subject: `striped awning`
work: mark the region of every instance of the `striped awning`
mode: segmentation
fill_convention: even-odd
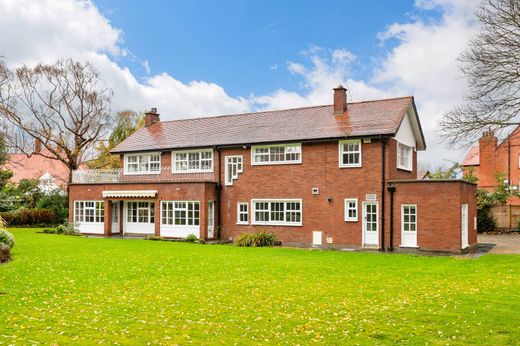
[[[129,190],[125,191],[103,191],[102,194],[103,198],[144,198],[155,197],[158,191],[156,190]]]

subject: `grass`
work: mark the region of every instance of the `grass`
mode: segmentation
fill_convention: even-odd
[[[490,345],[517,344],[520,337],[520,255],[486,255],[478,259],[322,251],[278,248],[241,248],[228,246],[112,239],[98,239],[36,233],[36,229],[12,229],[17,241],[13,262],[0,266],[0,343],[19,345],[32,344],[221,344],[304,344],[318,342],[329,344],[386,344],[390,343],[443,345],[482,344]]]

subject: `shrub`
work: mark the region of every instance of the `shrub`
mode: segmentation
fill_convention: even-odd
[[[5,230],[0,230],[0,244],[4,244],[5,245],[10,249],[15,246],[15,239],[13,235],[9,232]]]
[[[52,210],[44,209],[22,209],[12,212],[4,212],[0,214],[9,226],[16,226],[39,225],[51,225],[60,224],[61,221]]]
[[[164,239],[160,236],[152,235],[150,235],[146,237],[145,240],[160,241]]]
[[[193,234],[189,234],[184,240],[187,242],[196,242],[198,240],[197,236]]]
[[[56,189],[44,195],[38,200],[36,207],[39,209],[45,209],[53,211],[55,214],[57,219],[60,223],[66,221],[68,216],[68,201],[66,196],[61,189]]]
[[[0,243],[0,263],[4,263],[10,261],[11,257],[10,248],[6,244]]]
[[[66,223],[56,227],[55,233],[59,234],[68,235],[79,235],[79,230],[76,229],[73,223]]]
[[[237,246],[250,247],[254,247],[273,246],[277,239],[276,234],[272,233],[264,232],[259,233],[243,233],[237,236],[234,240],[234,244]]]

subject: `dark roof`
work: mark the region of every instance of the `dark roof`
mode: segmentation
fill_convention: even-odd
[[[348,103],[348,114],[339,116],[333,116],[333,106],[329,105],[250,113],[197,118],[158,122],[147,128],[140,129],[116,147],[112,152],[116,153],[183,148],[189,148],[281,142],[382,135],[395,135],[410,105],[415,109],[412,96],[399,98]],[[419,124],[419,133],[423,144],[422,131]]]

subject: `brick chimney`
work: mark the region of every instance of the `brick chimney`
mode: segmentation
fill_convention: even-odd
[[[157,113],[157,108],[151,108],[151,110],[145,113],[145,127],[148,127],[152,125],[157,122],[160,122],[160,114]]]
[[[34,142],[34,148],[33,153],[40,153],[42,149],[42,143],[40,139],[35,139]]]
[[[495,179],[496,169],[496,159],[497,139],[491,129],[483,132],[482,136],[479,140],[479,185],[486,187],[493,187],[496,183]]]
[[[332,90],[334,90],[334,115],[340,115],[344,114],[347,110],[347,97],[346,92],[347,90],[341,85],[340,85]]]

